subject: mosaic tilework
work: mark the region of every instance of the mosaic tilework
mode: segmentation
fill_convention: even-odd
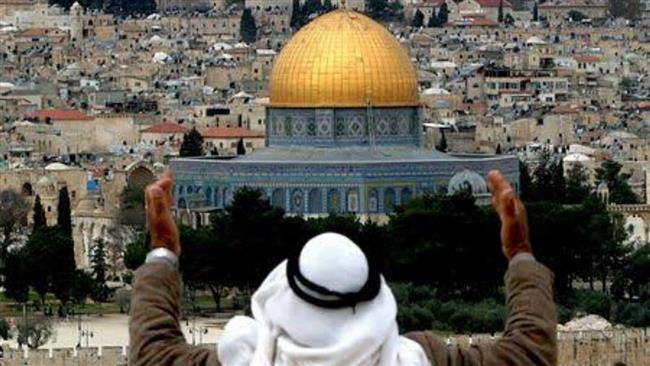
[[[350,163],[321,163],[317,164],[281,161],[263,164],[233,160],[202,160],[182,159],[172,160],[171,165],[177,178],[175,200],[177,207],[203,207],[222,208],[232,200],[232,192],[244,187],[258,188],[275,205],[293,214],[322,214],[332,212],[364,214],[390,213],[398,205],[407,202],[414,197],[434,193],[446,193],[453,190],[459,179],[466,180],[471,177],[467,183],[481,182],[490,169],[499,169],[515,183],[519,178],[518,162],[516,157],[502,156],[488,159],[472,158],[457,160],[437,160],[413,162]],[[473,189],[477,194],[485,194],[483,183]],[[214,202],[206,197],[207,192],[214,192]]]

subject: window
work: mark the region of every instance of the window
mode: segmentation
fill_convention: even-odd
[[[347,208],[348,212],[355,213],[359,211],[359,199],[358,190],[354,189],[352,189],[348,191],[347,198]]]

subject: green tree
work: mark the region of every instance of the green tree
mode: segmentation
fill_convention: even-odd
[[[29,283],[41,297],[41,302],[45,304],[45,297],[48,292],[52,292],[63,304],[67,303],[70,298],[70,292],[74,278],[76,267],[74,258],[73,243],[72,238],[64,230],[57,227],[51,228],[44,228],[34,231],[26,243],[25,248],[29,266]]]
[[[33,231],[43,227],[47,226],[45,211],[41,202],[40,196],[38,194],[35,199],[34,209],[33,216]]]
[[[147,255],[150,250],[150,247],[148,243],[148,235],[144,233],[139,235],[135,241],[127,245],[125,250],[123,259],[125,267],[130,270],[134,271],[138,269],[145,261]]]
[[[327,12],[328,12],[334,9],[334,7],[331,0],[324,0],[323,5],[324,11]]]
[[[564,176],[564,170],[562,161],[558,156],[553,156],[549,150],[544,150],[541,154],[538,162],[533,173],[533,183],[530,198],[533,201],[543,201],[564,202],[566,184]]]
[[[624,173],[622,171],[622,165],[615,161],[607,160],[600,167],[596,169],[596,178],[597,184],[605,183],[610,191],[610,202],[620,204],[630,204],[639,203],[640,201],[638,197],[633,191],[628,182],[631,176],[630,174]]]
[[[538,5],[539,4],[535,3],[533,9],[533,21],[538,22],[539,20],[539,10]]]
[[[83,304],[90,295],[93,294],[94,286],[95,282],[91,275],[82,270],[76,270],[73,277],[72,286],[70,289],[70,299],[73,304],[79,305]]]
[[[255,19],[250,8],[247,8],[243,10],[240,26],[240,31],[241,39],[245,42],[251,44],[255,42],[257,38],[257,27]]]
[[[640,14],[642,14],[642,9],[643,7],[640,0],[609,0],[609,10],[611,15],[615,18],[623,17],[628,19],[633,20],[639,19]]]
[[[569,19],[573,22],[580,22],[588,18],[585,14],[579,11],[574,10],[570,10],[568,14]]]
[[[4,272],[5,279],[4,281],[5,295],[13,299],[17,302],[23,304],[28,302],[30,282],[30,268],[29,257],[24,249],[11,250],[7,255]]]
[[[423,26],[424,22],[424,14],[418,9],[417,9],[414,15],[412,22],[412,26],[415,28],[419,28]]]
[[[586,169],[581,163],[573,163],[569,169],[567,174],[566,189],[566,203],[573,204],[577,204],[583,202],[588,197],[591,192],[591,187],[589,183],[589,177]]]
[[[436,28],[441,27],[441,24],[439,23],[439,19],[437,14],[436,13],[435,8],[432,12],[431,16],[429,18],[427,25],[427,27],[432,28]]]
[[[300,5],[300,0],[293,0],[292,9],[292,14],[290,22],[291,27],[295,29],[299,29],[302,25],[303,21],[302,9]]]
[[[93,299],[100,302],[104,302],[108,299],[109,290],[106,283],[107,262],[106,261],[106,246],[103,239],[101,237],[95,241],[95,245],[92,251],[91,260],[91,268],[94,279],[94,283],[92,295]]]
[[[382,21],[391,20],[401,20],[403,17],[403,8],[400,2],[390,2],[387,0],[368,0],[366,4],[366,11],[368,15],[374,19]]]
[[[473,197],[469,191],[463,191],[450,196],[446,195],[417,198],[402,207],[398,207],[389,224],[390,238],[385,239],[387,256],[390,260],[388,275],[394,281],[426,284],[435,288],[440,298],[461,297],[465,299],[481,299],[487,296],[496,295],[501,284],[499,269],[504,269],[505,263],[499,249],[498,219],[492,211],[477,206]],[[428,235],[417,235],[425,230]]]
[[[268,200],[263,198],[260,191],[247,188],[235,192],[231,205],[224,210],[211,216],[212,229],[220,255],[224,253],[224,258],[231,258],[219,268],[226,272],[228,282],[243,289],[251,289],[257,287],[270,271],[279,263],[287,257],[296,246],[304,244],[307,238],[304,222],[301,218],[285,218],[283,209],[272,206]],[[249,253],[256,253],[252,257]]]
[[[522,160],[519,161],[520,181],[520,194],[523,201],[526,202],[530,201],[532,198],[533,184],[528,164]]]
[[[203,150],[204,138],[194,126],[189,132],[184,135],[184,139],[180,149],[180,157],[194,157],[203,155]]]
[[[68,188],[65,186],[59,190],[59,196],[57,210],[57,224],[63,231],[65,233],[71,237],[72,233],[72,229],[71,206]]]

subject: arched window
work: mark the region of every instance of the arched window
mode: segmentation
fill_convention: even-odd
[[[183,185],[179,185],[181,186],[178,186],[177,190],[178,194],[177,192],[178,195],[183,195],[185,192],[184,186]]]
[[[359,210],[359,197],[358,190],[356,189],[349,189],[347,193],[347,211],[353,213],[357,213]]]
[[[331,189],[328,193],[328,212],[333,213],[340,213],[341,211],[341,197],[340,192],[336,189]]]
[[[373,213],[377,213],[379,209],[379,197],[378,193],[376,189],[371,189],[368,194],[368,212]]]
[[[302,214],[304,211],[304,197],[303,192],[301,189],[297,189],[292,192],[291,199],[291,212],[297,214]]]
[[[273,206],[284,209],[286,208],[286,193],[284,189],[275,189],[272,194],[271,202]]]
[[[225,207],[229,204],[228,199],[229,201],[229,192],[228,188],[224,188],[223,190],[222,199],[223,203],[223,207]]]
[[[396,204],[396,195],[395,190],[391,188],[387,188],[384,192],[384,210],[386,213],[390,213],[394,211]]]
[[[402,205],[406,204],[412,200],[413,198],[413,192],[410,188],[406,187],[402,189],[401,196],[401,203]]]
[[[308,209],[309,213],[316,214],[322,213],[323,209],[322,200],[322,193],[320,189],[313,189],[309,192],[308,205]]]
[[[28,182],[27,182],[23,184],[21,193],[22,193],[23,196],[33,196],[33,190],[32,185]]]

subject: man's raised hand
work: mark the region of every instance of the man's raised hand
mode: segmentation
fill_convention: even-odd
[[[501,231],[501,239],[505,256],[510,260],[518,254],[523,253],[532,253],[532,248],[529,239],[529,232],[526,208],[514,191],[511,185],[503,176],[500,171],[491,171],[488,176],[492,197],[492,203],[500,218],[502,224]]]
[[[180,256],[181,248],[179,234],[177,227],[171,214],[173,178],[171,171],[167,170],[158,181],[148,186],[145,191],[147,222],[153,248],[165,248]]]

